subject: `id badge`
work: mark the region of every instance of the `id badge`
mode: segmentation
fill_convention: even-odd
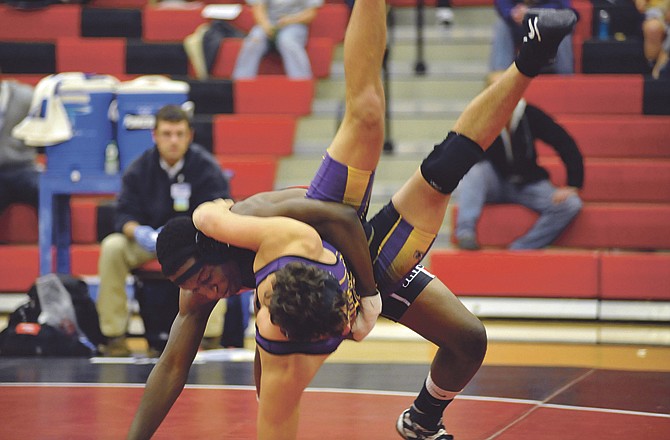
[[[174,211],[179,212],[183,212],[188,211],[189,207],[189,201],[191,194],[191,186],[189,183],[185,183],[176,183],[172,184],[170,190],[171,196],[173,200],[173,207]]]

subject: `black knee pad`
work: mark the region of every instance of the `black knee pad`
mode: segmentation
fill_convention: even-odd
[[[431,153],[425,158],[420,167],[422,175],[427,182],[438,191],[444,194],[450,194],[456,187],[462,178],[472,166],[482,159],[484,152],[482,148],[476,143],[470,139],[454,132],[450,132],[446,139],[440,144],[436,145]]]

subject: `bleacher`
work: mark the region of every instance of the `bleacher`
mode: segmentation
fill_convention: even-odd
[[[574,0],[581,19],[574,40],[578,73],[570,77],[540,76],[528,90],[526,98],[549,112],[574,136],[585,158],[584,210],[553,246],[539,251],[509,252],[504,248],[534,221],[535,214],[517,206],[487,206],[478,227],[479,239],[485,250],[465,253],[448,247],[433,249],[427,264],[454,292],[467,300],[493,299],[588,300],[587,313],[568,316],[592,319],[607,319],[601,300],[660,304],[670,301],[670,116],[670,82],[651,80],[643,71],[593,71],[599,54],[591,49],[605,43],[593,40],[593,4],[603,7],[598,0]],[[36,11],[18,11],[0,3],[0,76],[35,84],[47,74],[66,71],[86,71],[111,74],[124,81],[146,74],[161,74],[188,82],[195,107],[196,141],[211,149],[223,167],[232,171],[232,193],[237,199],[275,187],[278,159],[292,156],[299,118],[311,114],[317,80],[328,79],[335,49],[342,41],[348,12],[344,3],[328,1],[312,26],[308,49],[316,77],[314,81],[287,81],[277,55],[264,60],[259,79],[233,82],[229,77],[241,40],[231,39],[223,42],[210,80],[195,80],[182,45],[183,38],[204,22],[200,7],[162,8],[137,0],[96,0],[89,5],[59,5]],[[25,205],[13,205],[0,216],[0,292],[25,292],[38,276],[37,213]],[[112,196],[77,196],[72,198],[72,273],[89,276],[98,272],[97,207]],[[540,158],[558,184],[565,175],[561,162],[543,145]],[[252,24],[247,7],[234,22],[243,30]],[[456,0],[454,7],[490,5],[488,0]],[[415,0],[392,0],[393,7],[414,7]],[[629,51],[635,40],[606,44]],[[661,319],[651,313],[627,319]],[[529,311],[530,316],[542,316],[541,310]]]
[[[310,113],[315,87],[314,80],[289,80],[284,76],[281,60],[276,53],[264,58],[257,80],[231,81],[230,76],[242,39],[228,39],[222,44],[210,80],[193,80],[193,70],[183,49],[183,39],[207,20],[202,17],[203,5],[174,7],[151,5],[144,1],[105,0],[86,5],[54,5],[40,10],[24,11],[0,3],[0,76],[35,85],[46,75],[72,71],[105,73],[127,82],[142,75],[163,75],[189,83],[189,99],[195,103],[194,125],[197,141],[214,153],[221,165],[231,176],[231,193],[237,199],[259,192],[273,189],[279,158],[291,155],[298,117]],[[0,254],[4,263],[1,270],[0,292],[26,292],[38,274],[38,216],[33,208],[15,203],[0,216]],[[97,231],[99,208],[111,195],[76,195],[71,198],[71,264],[73,273],[79,275],[96,275],[99,247]],[[326,4],[319,11],[307,46],[316,79],[328,76],[335,45],[342,43],[349,9],[343,4]],[[254,24],[250,9],[246,5],[233,23],[245,32]],[[49,165],[45,154],[39,159]]]
[[[585,18],[592,19],[594,6],[607,8],[613,5],[580,1],[573,3],[583,17],[575,34],[577,65],[581,72],[571,76],[541,76],[532,83],[525,96],[528,101],[547,111],[574,137],[584,157],[585,183],[580,195],[585,203],[582,212],[548,249],[512,252],[504,250],[513,240],[527,231],[537,219],[537,214],[518,205],[486,205],[477,227],[478,239],[484,250],[476,252],[445,249],[431,251],[430,268],[483,316],[547,317],[593,319],[667,320],[667,303],[670,299],[670,131],[670,104],[667,100],[670,80],[652,80],[630,57],[641,54],[641,41],[596,41],[592,37],[594,26]],[[539,145],[540,163],[547,168],[555,185],[565,185],[565,167],[552,149],[545,145]],[[603,53],[586,48],[594,45],[608,45],[612,63],[627,63],[629,67],[593,68],[588,66],[599,65]],[[507,297],[510,309],[500,310],[500,297]],[[630,44],[638,44],[639,51],[630,54]],[[451,212],[453,223],[458,212],[457,204]],[[627,73],[632,64],[637,71]],[[617,50],[622,50],[622,56],[617,58]]]

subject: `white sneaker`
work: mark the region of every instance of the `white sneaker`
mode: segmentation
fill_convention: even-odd
[[[446,26],[453,24],[454,18],[454,14],[452,8],[446,7],[442,8],[436,8],[436,17],[438,22]]]
[[[440,424],[435,432],[428,431],[418,424],[412,421],[409,413],[409,409],[406,409],[398,418],[396,426],[397,432],[405,439],[428,440],[454,440],[453,435],[447,433],[442,424]]]

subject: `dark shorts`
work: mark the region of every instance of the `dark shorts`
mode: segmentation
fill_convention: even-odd
[[[435,236],[416,229],[401,217],[390,202],[368,222],[365,218],[369,204],[374,173],[353,168],[338,162],[326,155],[307,192],[307,197],[319,200],[339,202],[352,206],[356,209],[361,219],[368,238],[375,277],[383,299],[383,308],[382,315],[397,321],[434,276],[426,271],[419,263],[434,241]]]

